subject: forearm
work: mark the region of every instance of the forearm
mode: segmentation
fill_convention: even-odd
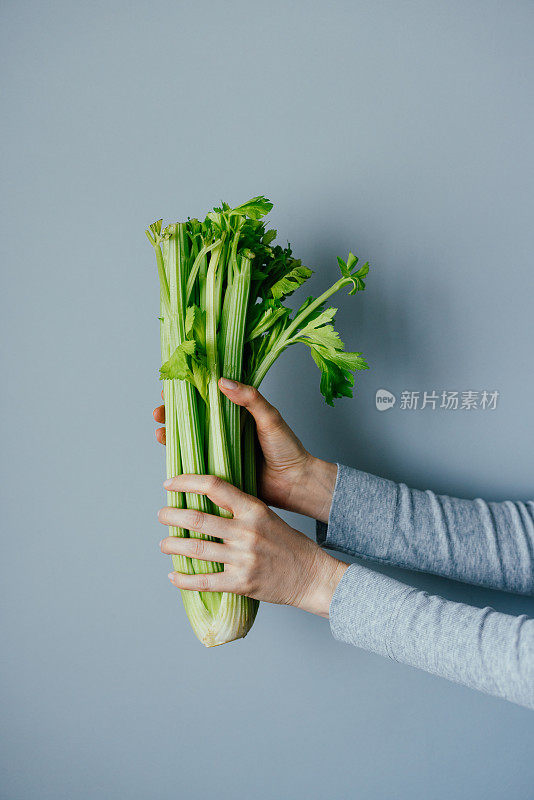
[[[419,668],[448,679],[534,709],[534,620],[525,616],[515,617],[499,613],[489,608],[480,609],[427,594],[354,563],[343,575],[333,596],[330,608],[330,625],[335,638]]]
[[[411,489],[404,485],[340,465],[335,485],[327,526],[319,519],[317,530],[318,542],[324,546],[347,553],[406,568],[425,571],[476,584],[526,594],[534,593],[534,503],[487,503],[482,500],[462,500]]]

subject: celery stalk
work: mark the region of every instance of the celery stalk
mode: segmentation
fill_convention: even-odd
[[[239,266],[231,285],[227,291],[230,301],[228,305],[228,317],[226,333],[224,341],[223,375],[229,379],[241,381],[242,377],[242,366],[244,343],[244,337],[251,278],[251,261],[254,256],[252,252],[246,251],[241,257]],[[241,409],[224,397],[223,401],[230,453],[232,478],[234,485],[243,488],[241,448]]]
[[[306,344],[321,371],[321,390],[329,404],[334,398],[352,395],[353,371],[368,367],[359,353],[346,352],[331,323],[336,309],[324,309],[325,300],[344,286],[352,286],[351,294],[363,288],[368,265],[356,269],[357,259],[351,252],[346,263],[338,258],[342,277],[316,300],[308,298],[294,314],[282,302],[310,277],[311,271],[292,256],[291,248],[271,244],[277,232],[266,230],[263,218],[273,205],[261,195],[234,209],[224,203],[208,214],[203,222],[193,219],[163,227],[160,219],[145,232],[155,251],[160,290],[162,378],[166,420],[166,469],[168,478],[183,472],[202,474],[207,471],[234,483],[249,494],[257,494],[256,440],[252,417],[219,393],[218,381],[221,376],[259,386],[269,368],[287,347],[298,342]],[[258,609],[258,600],[229,593],[182,591],[183,603],[195,634],[208,648],[243,637],[250,630]],[[228,516],[228,511],[214,507],[204,496],[168,492],[167,504]],[[178,556],[173,557],[174,570],[191,574],[223,571],[225,565]],[[170,527],[170,536],[213,538],[196,532]]]

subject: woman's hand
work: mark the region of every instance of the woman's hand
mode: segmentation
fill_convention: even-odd
[[[325,552],[311,540],[285,523],[261,501],[245,493],[218,477],[184,474],[168,480],[163,484],[168,491],[189,492],[208,496],[216,505],[232,513],[233,518],[224,518],[193,510],[164,507],[157,516],[162,524],[183,528],[219,538],[222,542],[193,538],[167,537],[159,545],[165,554],[180,554],[201,560],[222,562],[225,566],[223,572],[191,575],[174,572],[168,575],[174,585],[185,590],[230,592],[273,603],[291,605],[324,617],[328,617],[330,603],[336,587],[348,566]]]
[[[259,494],[270,505],[303,514],[327,523],[337,474],[337,465],[313,457],[305,448],[277,411],[255,388],[222,378],[219,382],[219,388],[231,401],[247,409],[255,420],[258,438],[263,456],[263,462],[259,476]],[[157,422],[164,422],[164,405],[154,410],[154,417]],[[165,428],[159,428],[156,432],[156,439],[165,444]]]

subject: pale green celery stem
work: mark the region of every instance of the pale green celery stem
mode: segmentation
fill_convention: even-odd
[[[222,240],[220,239],[215,242],[204,246],[199,252],[194,261],[187,280],[185,295],[185,306],[189,302],[195,283],[198,274],[203,263],[205,263],[207,253],[213,250],[217,246],[219,245]]]
[[[198,231],[193,233],[193,228],[190,222],[190,229],[188,232],[191,243],[191,254],[195,259],[199,252],[198,237]]]
[[[167,477],[173,477],[181,473],[181,464],[179,440],[178,433],[176,429],[177,418],[175,404],[175,394],[173,390],[172,381],[166,380],[162,382],[166,412],[166,455]],[[192,575],[195,571],[191,559],[182,555],[173,555],[172,559],[174,570]],[[173,508],[184,508],[183,494],[178,492],[167,492],[167,505]],[[181,528],[168,527],[168,536],[187,537],[189,532]]]
[[[250,379],[250,384],[255,387],[258,388],[266,374],[278,357],[292,343],[292,336],[310,315],[331,296],[341,289],[344,286],[352,283],[351,279],[341,278],[320,296],[316,299],[303,311],[298,315],[283,333],[275,345],[266,355],[254,372]]]
[[[189,383],[179,380],[164,381],[164,388],[168,477],[173,477],[182,472],[194,474],[205,474],[202,446],[202,437],[198,419],[195,390]],[[223,565],[218,563],[178,557],[172,557],[175,570],[191,574],[219,572],[223,570]],[[209,513],[211,506],[206,496],[187,493],[185,505],[189,508],[197,509]],[[208,611],[216,615],[220,602],[220,593],[198,593],[201,600]],[[168,320],[164,320],[169,332],[170,350],[174,350],[178,343],[175,336],[177,326]],[[197,532],[189,531],[177,534],[199,538],[210,539],[214,538]],[[175,495],[182,498],[178,493],[168,493],[169,500]],[[180,465],[178,465],[175,452],[180,453]],[[183,507],[183,503],[178,503],[174,507]]]
[[[257,482],[256,459],[256,440],[255,425],[252,417],[249,412],[245,412],[246,416],[245,419],[243,437],[243,490],[248,494],[256,497],[258,492]],[[259,601],[255,599],[247,598],[251,606],[252,621],[255,617],[259,606]]]
[[[166,475],[168,479],[181,473],[181,462],[179,440],[176,423],[177,419],[172,381],[163,380],[163,395],[165,407],[166,425]],[[160,325],[161,337],[161,354],[163,363],[170,357],[169,322],[162,316]],[[175,554],[172,558],[174,570],[190,574],[194,572],[190,557]],[[167,492],[167,506],[174,508],[184,508],[184,497],[182,492]],[[185,529],[169,526],[167,535],[179,537],[187,537],[188,533]],[[161,313],[164,314],[164,304],[162,296],[161,301]],[[163,287],[160,292],[163,294]]]
[[[229,282],[233,281],[234,277],[237,273],[238,268],[237,253],[240,237],[240,233],[244,223],[244,219],[239,219],[235,232],[233,233],[233,237],[230,249],[228,272],[228,278]]]
[[[169,244],[167,270],[168,274],[172,316],[169,320],[169,341],[171,354],[185,339],[185,314],[184,289],[186,277],[187,255],[185,246],[186,228],[185,223],[177,223]],[[194,388],[190,383],[183,381],[175,381],[174,388],[177,398],[177,409],[179,436],[182,447],[182,457],[184,472],[201,474],[205,472],[197,402]],[[209,503],[205,497],[188,493],[186,497],[188,507],[209,512]]]
[[[218,341],[219,359],[224,364],[224,358],[226,343],[228,321],[230,313],[230,309],[233,297],[233,284],[228,283],[226,289],[222,306],[221,317],[218,334]],[[223,367],[223,374],[224,372],[224,365]]]
[[[170,296],[169,287],[164,264],[164,260],[160,243],[155,241],[147,230],[145,232],[155,251],[158,274],[160,285],[160,316],[162,317],[170,313]]]
[[[243,223],[241,222],[233,236],[233,239],[231,243],[227,266],[226,283],[226,290],[222,307],[219,328],[219,351],[220,357],[224,362],[224,355],[227,332],[228,322],[233,294],[232,288],[235,278],[238,273],[237,250],[239,242],[240,231]]]
[[[208,647],[235,639],[246,634],[252,625],[258,609],[258,601],[230,594],[210,593],[201,593],[193,591],[181,591],[183,603],[196,635]],[[163,282],[159,261],[162,302],[162,360],[166,361],[179,342],[183,340],[183,315],[181,326],[177,315],[180,298],[176,291],[181,282],[176,265],[176,252],[168,258],[169,249],[175,251],[175,246],[169,247],[169,242],[165,240],[163,251],[173,278],[174,313],[172,315],[167,277],[163,268]],[[188,384],[176,380],[164,382],[164,395],[166,399],[167,450],[169,461],[169,471],[174,472],[179,460],[179,437],[175,434],[179,426],[182,434],[189,432],[179,422],[189,419],[190,406],[190,398],[183,393]],[[194,472],[203,472],[202,448],[197,449],[200,436],[196,422],[190,429],[193,433],[193,450],[187,434],[182,454],[184,470]],[[203,308],[206,287],[206,258],[199,269],[200,299]],[[200,571],[196,567],[205,563],[187,559],[188,564],[174,561],[175,568],[181,571]],[[194,505],[197,501],[202,505],[203,499],[195,495],[191,497],[190,507],[199,507]],[[178,502],[176,493],[170,493],[169,502]],[[215,570],[222,569],[222,565],[213,564]],[[168,424],[172,418],[175,422],[174,428]],[[192,396],[196,409],[196,392]],[[171,443],[171,438],[177,444],[175,449]]]
[[[245,412],[244,417],[243,436],[243,490],[250,495],[257,496],[257,480],[256,457],[256,442],[255,427],[253,419],[249,412]]]
[[[214,282],[212,294],[212,299],[206,297],[205,302],[206,306],[210,303],[213,307],[216,321],[218,326],[221,318],[222,304],[222,294],[224,281],[227,276],[226,274],[228,263],[228,243],[226,234],[223,234],[221,246],[214,249],[208,266],[208,273],[213,258],[213,254],[216,254],[215,265]],[[219,263],[222,266],[218,267]]]
[[[225,425],[220,392],[218,387],[219,371],[219,360],[217,342],[217,328],[219,320],[220,302],[218,298],[219,287],[221,279],[219,273],[224,266],[224,262],[219,266],[224,246],[223,243],[212,251],[208,267],[206,282],[206,352],[208,373],[209,443],[209,462],[209,472],[231,482],[231,468],[227,442],[225,434]],[[220,509],[221,515],[228,516],[228,512]]]
[[[205,296],[206,288],[207,266],[207,254],[201,260],[198,275],[198,287],[199,305],[202,310],[205,309]]]
[[[248,307],[251,273],[251,258],[242,254],[232,285],[227,291],[230,295],[227,325],[224,342],[223,375],[227,378],[240,381],[242,377],[242,370],[243,352],[246,318]],[[241,453],[240,407],[223,397],[223,404],[225,415],[233,483],[241,489],[243,481]]]
[[[190,383],[180,380],[172,381],[181,453],[182,467],[185,473],[204,474],[205,470],[201,433],[197,403],[197,392]],[[185,340],[185,314],[184,293],[186,278],[187,257],[186,242],[186,225],[178,222],[169,243],[167,269],[171,302],[172,317],[169,321],[169,341],[172,351]],[[186,497],[187,508],[197,509],[209,513],[210,509],[209,501],[205,496],[188,493]],[[222,571],[223,565],[214,562],[191,560],[195,573],[208,573]],[[208,610],[215,614],[220,604],[220,593],[200,593],[204,604]],[[196,532],[191,531],[189,535],[198,538],[210,538]]]

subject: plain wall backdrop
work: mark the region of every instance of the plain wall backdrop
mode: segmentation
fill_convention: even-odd
[[[263,387],[313,453],[423,488],[464,497],[527,499],[533,497],[533,108],[532,104],[534,9],[532,2],[345,1],[41,2],[4,1],[1,12],[2,110],[2,438],[1,676],[3,696],[0,795],[7,800],[159,799],[420,800],[531,800],[534,786],[533,712],[333,641],[327,622],[294,610],[264,605],[247,640],[206,651],[194,637],[157,545],[164,532],[155,515],[163,503],[164,453],[154,439],[152,409],[159,401],[158,281],[144,228],[159,216],[168,221],[203,215],[222,198],[235,205],[261,192],[275,201],[271,222],[315,273],[313,292],[336,277],[336,258],[351,249],[373,264],[366,292],[354,298],[337,296],[339,330],[350,348],[364,351],[372,368],[360,376],[355,397],[327,408],[318,392],[319,374],[305,349],[286,353]],[[375,410],[378,390],[498,390],[501,396],[495,412]],[[485,591],[422,575],[390,570],[390,574],[451,598],[515,613],[534,614],[534,600]],[[292,523],[313,536],[314,522],[287,514]]]

